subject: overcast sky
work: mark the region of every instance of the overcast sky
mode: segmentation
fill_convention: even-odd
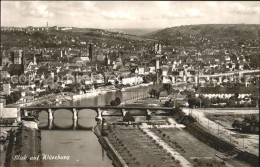
[[[147,2],[137,1],[132,2],[122,1],[92,2],[74,1],[58,1],[54,2],[50,1],[1,1],[1,26],[46,26],[46,22],[48,22],[50,26],[67,26],[93,28],[101,28],[105,29],[110,28],[164,28],[182,25],[199,24],[237,24],[241,23],[250,24],[260,24],[260,2],[244,2],[240,1],[234,2],[219,2],[215,1],[203,2],[191,2],[169,1],[162,2],[154,1]]]

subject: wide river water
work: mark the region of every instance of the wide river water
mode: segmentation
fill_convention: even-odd
[[[73,126],[72,116],[72,112],[64,110],[60,110],[55,112],[54,117],[54,123],[57,127],[66,129],[67,130],[42,130],[42,153],[50,155],[70,156],[70,160],[44,160],[42,164],[46,167],[59,167],[63,166],[74,167],[112,167],[112,161],[107,157],[107,153],[103,150],[97,138],[92,130],[69,130],[65,128]],[[122,102],[141,95],[147,94],[149,87],[140,87],[138,88],[134,88],[128,89],[123,92],[119,91],[115,92],[111,92],[94,97],[83,98],[76,101],[68,101],[61,105],[71,106],[73,105],[80,106],[89,106],[104,105],[108,104],[114,99],[119,96]],[[90,128],[96,125],[95,116],[96,118],[96,112],[91,110],[87,111],[87,112],[83,110],[79,112],[78,121],[79,125],[85,128]],[[40,122],[39,127],[43,127],[47,126],[48,122],[48,116],[47,112],[41,112],[39,118]]]

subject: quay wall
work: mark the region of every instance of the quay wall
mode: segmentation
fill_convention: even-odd
[[[232,143],[226,140],[225,140],[214,134],[204,127],[197,122],[193,117],[189,115],[185,115],[185,113],[181,111],[176,113],[173,116],[176,120],[178,123],[182,123],[186,126],[185,130],[186,130],[195,137],[206,144],[215,149],[223,153],[230,152],[237,154],[236,159],[247,163],[253,166],[259,166],[259,156],[253,154],[239,149]]]
[[[94,132],[98,138],[100,143],[105,150],[107,151],[108,157],[112,160],[115,167],[127,167],[127,165],[123,159],[113,146],[110,142],[107,137],[103,137],[102,138],[101,133],[99,129],[99,126],[98,125],[94,127]]]
[[[10,132],[10,137],[6,153],[5,166],[6,167],[29,167],[27,166],[41,167],[43,166],[42,162],[41,153],[41,134],[40,130],[36,129],[32,129],[28,127],[23,126],[14,131]]]

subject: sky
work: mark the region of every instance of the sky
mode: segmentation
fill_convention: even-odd
[[[46,22],[48,22],[49,26],[56,26],[90,28],[112,29],[129,28],[164,28],[182,25],[201,24],[260,24],[260,2],[254,1],[219,1],[198,2],[186,1],[187,2],[179,1],[103,1],[1,1],[1,26],[14,26],[18,27],[35,26],[46,26]]]

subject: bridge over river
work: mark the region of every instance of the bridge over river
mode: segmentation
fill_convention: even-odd
[[[97,112],[96,121],[100,121],[106,116],[114,116],[121,117],[125,116],[126,113],[129,112],[134,116],[148,116],[155,115],[153,116],[160,115],[168,115],[166,114],[173,110],[173,108],[169,107],[150,107],[128,106],[73,106],[69,107],[57,106],[51,106],[49,107],[22,107],[20,108],[20,112],[21,118],[25,118],[29,116],[33,116],[38,117],[40,112],[47,112],[48,114],[48,129],[52,129],[54,120],[54,113],[59,110],[62,111],[66,110],[72,112],[73,128],[73,129],[77,129],[78,125],[78,118],[79,112],[84,111],[82,112],[87,112],[91,110]],[[107,112],[109,111],[115,111],[113,112]]]

